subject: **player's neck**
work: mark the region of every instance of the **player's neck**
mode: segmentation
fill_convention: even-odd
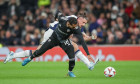
[[[70,28],[70,23],[68,21],[66,24],[66,27]]]

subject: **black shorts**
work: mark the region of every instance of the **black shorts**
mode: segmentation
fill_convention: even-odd
[[[74,50],[74,48],[70,40],[69,39],[65,40],[67,41],[61,42],[58,40],[56,35],[54,31],[52,35],[40,48],[41,49],[39,49],[35,51],[34,56],[37,57],[43,54],[48,50],[56,46],[60,46],[65,52],[68,56],[70,60],[71,60],[75,59]]]

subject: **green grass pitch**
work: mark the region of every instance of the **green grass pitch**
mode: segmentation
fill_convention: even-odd
[[[0,84],[140,84],[140,61],[117,61],[115,62],[99,62],[95,67],[93,71],[89,71],[85,65],[81,62],[76,62],[76,65],[73,72],[74,72],[77,77],[75,78],[71,78],[66,76],[66,75],[68,71],[68,62],[32,62],[27,65],[23,67],[22,67],[20,62],[10,62],[6,64],[2,64],[4,63],[0,62]],[[104,76],[104,69],[109,66],[111,66],[115,68],[116,69],[116,73],[115,77],[111,78],[108,78]]]

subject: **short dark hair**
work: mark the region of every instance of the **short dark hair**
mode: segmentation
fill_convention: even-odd
[[[79,12],[77,16],[79,17],[77,18],[82,17],[84,18],[87,19],[86,14],[86,12]]]
[[[77,19],[73,17],[69,17],[68,20],[68,22],[71,24],[69,25],[76,24],[77,24]]]

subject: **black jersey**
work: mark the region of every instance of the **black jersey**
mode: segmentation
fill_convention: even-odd
[[[79,41],[80,41],[85,51],[86,51],[87,55],[89,55],[89,52],[85,42],[82,35],[81,30],[79,27],[77,27],[74,29],[72,29],[66,26],[66,24],[68,20],[67,18],[61,15],[62,16],[59,16],[58,20],[59,22],[57,28],[54,30],[57,36],[57,39],[62,43],[66,41],[69,37],[71,34],[77,34],[78,38],[79,36]]]

